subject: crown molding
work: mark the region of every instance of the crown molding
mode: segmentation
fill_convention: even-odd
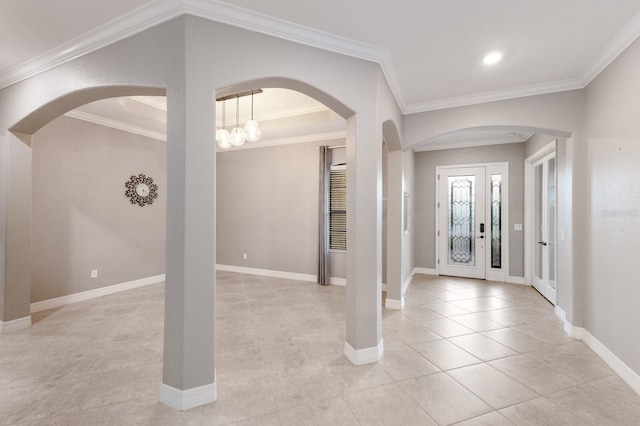
[[[64,114],[65,116],[108,127],[143,136],[162,141],[166,141],[167,139],[165,133],[156,132],[132,125],[100,116],[85,112],[75,109]]]
[[[153,96],[132,96],[128,98],[140,103],[162,111],[167,112],[166,97],[164,101],[159,99]]]
[[[585,70],[580,78],[582,86],[585,87],[608,66],[628,47],[640,36],[640,13],[637,13],[631,20],[616,36],[603,50]]]
[[[584,88],[640,35],[640,12],[634,17],[578,78],[526,87],[411,104],[407,104],[402,95],[394,63],[390,54],[386,49],[314,29],[216,0],[158,0],[141,6],[47,52],[12,68],[0,74],[0,90],[136,34],[181,15],[187,14],[325,50],[379,64],[397,104],[404,115],[516,98]]]
[[[425,143],[419,144],[413,147],[414,152],[420,152],[433,151],[447,149],[465,148],[481,146],[505,144],[516,143],[520,143],[524,142],[534,134],[528,133],[525,138],[506,137],[490,139],[483,139],[454,142],[445,142]]]
[[[260,140],[259,142],[251,143],[246,143],[238,147],[232,147],[229,149],[223,149],[216,147],[218,153],[230,152],[242,150],[278,146],[305,143],[327,141],[346,139],[346,131],[338,131],[334,132],[329,132],[306,135],[293,137],[267,140]]]
[[[179,6],[179,1],[173,0],[157,0],[135,9],[71,40],[45,53],[12,68],[0,75],[0,89],[4,88],[66,63],[143,31],[182,14],[182,10]]]
[[[552,93],[580,89],[585,88],[579,80],[565,80],[555,82],[528,86],[511,89],[482,93],[469,96],[465,96],[449,98],[408,105],[404,114],[411,114],[431,111],[479,104],[491,102]]]

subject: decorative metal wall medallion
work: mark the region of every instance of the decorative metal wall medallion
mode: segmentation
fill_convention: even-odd
[[[148,204],[152,204],[158,196],[158,186],[153,183],[153,178],[149,177],[144,174],[140,174],[137,176],[132,175],[129,180],[125,184],[126,189],[125,196],[129,198],[132,204],[137,204],[142,207]]]

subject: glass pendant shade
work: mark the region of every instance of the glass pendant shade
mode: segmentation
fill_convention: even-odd
[[[244,128],[246,132],[246,140],[249,142],[257,142],[260,138],[261,134],[261,130],[257,121],[252,119],[247,121]]]
[[[223,149],[229,149],[231,146],[231,137],[229,131],[223,128],[216,131],[216,141],[219,147]]]
[[[247,133],[243,128],[235,127],[230,133],[230,141],[231,145],[236,146],[240,146],[244,144],[247,137]]]

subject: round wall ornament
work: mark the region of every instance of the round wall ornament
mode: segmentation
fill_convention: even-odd
[[[148,204],[152,204],[158,196],[158,186],[153,182],[153,178],[149,177],[144,174],[140,174],[137,176],[132,175],[129,180],[125,184],[126,189],[125,196],[129,198],[132,204],[137,204],[142,207]]]

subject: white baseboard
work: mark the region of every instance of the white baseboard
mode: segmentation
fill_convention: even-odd
[[[222,271],[239,273],[251,275],[265,276],[270,277],[286,279],[309,282],[317,282],[317,275],[310,274],[296,273],[284,271],[270,270],[230,265],[216,264],[216,270]],[[346,279],[344,278],[330,277],[330,285],[346,286]]]
[[[436,272],[436,270],[432,268],[429,268],[415,267],[412,272],[412,275],[418,274],[431,275],[437,275]]]
[[[31,316],[25,317],[5,322],[0,321],[0,334],[12,332],[21,330],[29,328],[32,325]]]
[[[404,297],[399,300],[387,298],[385,298],[385,307],[389,309],[402,310],[404,306]]]
[[[527,284],[524,277],[508,276],[506,278],[506,282],[509,283],[513,284],[526,285],[530,285],[528,284]]]
[[[344,354],[351,363],[357,366],[372,363],[378,362],[382,356],[383,352],[383,339],[381,338],[377,346],[356,350],[349,343],[345,341],[344,350]]]
[[[160,402],[172,408],[182,411],[215,402],[217,398],[217,390],[216,383],[206,385],[186,390],[181,390],[165,384],[161,384]]]
[[[636,393],[640,394],[640,375],[634,371],[597,339],[587,331],[583,329],[583,341],[588,346],[608,364],[610,368],[618,374]]]
[[[165,281],[165,275],[161,274],[127,282],[77,293],[37,302],[31,303],[29,312],[33,313],[42,311],[70,304],[120,292],[153,284]]]
[[[640,394],[640,375],[632,369],[621,360],[602,343],[596,338],[583,328],[574,326],[566,319],[566,314],[564,310],[557,305],[554,309],[555,314],[564,322],[564,330],[570,337],[581,340],[608,364],[610,368],[618,374],[636,393]]]
[[[404,299],[404,296],[412,280],[415,275],[416,274],[412,272],[402,284],[401,291],[401,298]]]

